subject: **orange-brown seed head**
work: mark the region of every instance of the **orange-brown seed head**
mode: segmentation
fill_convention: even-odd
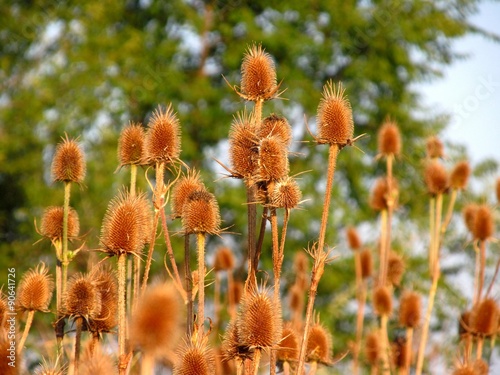
[[[395,286],[399,286],[406,267],[405,263],[402,257],[395,253],[391,252],[388,259],[388,263],[387,276],[388,282]]]
[[[386,178],[378,178],[376,181],[371,194],[369,203],[372,209],[377,211],[381,211],[387,209],[388,207],[389,190],[388,179]],[[397,180],[393,178],[391,184],[391,194],[394,201],[392,206],[395,207],[397,203],[398,189],[398,185]]]
[[[427,164],[424,175],[424,179],[428,190],[430,194],[435,195],[445,192],[448,187],[449,182],[448,179],[448,174],[446,170],[443,165],[436,160],[433,160]]]
[[[279,349],[277,349],[277,360],[285,362],[295,362],[298,360],[299,352],[299,336],[297,332],[290,323],[284,324],[282,335],[282,339],[279,343]]]
[[[471,171],[470,164],[466,161],[461,161],[456,164],[453,169],[450,175],[450,187],[453,189],[462,190],[466,188]]]
[[[189,196],[194,192],[200,190],[205,190],[205,186],[202,181],[199,172],[193,169],[189,171],[186,175],[180,178],[174,186],[172,192],[172,214],[174,218],[181,218],[184,206]]]
[[[85,177],[86,169],[85,157],[83,151],[77,141],[73,139],[69,139],[67,135],[62,142],[57,145],[52,162],[52,172],[53,180],[57,181],[81,183]]]
[[[325,364],[331,364],[332,339],[331,335],[323,325],[318,322],[311,325],[308,339],[306,353],[306,361],[311,362],[317,362]]]
[[[373,305],[375,313],[380,316],[386,315],[387,316],[391,315],[393,306],[392,301],[392,296],[390,291],[388,287],[384,286],[379,286],[374,289],[373,295]]]
[[[365,249],[360,252],[360,256],[361,270],[362,278],[365,279],[371,277],[373,270],[373,264],[372,253],[370,249]]]
[[[233,171],[238,175],[246,179],[251,179],[256,172],[258,167],[258,157],[259,151],[258,149],[259,141],[256,134],[257,129],[251,117],[245,112],[238,114],[234,119],[229,132],[229,157]]]
[[[495,333],[498,329],[499,313],[499,309],[497,304],[495,300],[491,298],[486,298],[477,304],[473,309],[471,313],[470,320],[470,325],[473,332],[478,334],[482,336],[489,336]]]
[[[118,159],[121,165],[138,165],[144,162],[144,156],[145,130],[141,124],[131,123],[122,130],[118,142]]]
[[[379,130],[378,135],[378,149],[379,153],[385,156],[394,155],[396,156],[400,154],[402,141],[401,140],[401,135],[399,129],[397,125],[394,121],[390,120],[386,120]]]
[[[174,364],[173,373],[175,375],[210,375],[215,374],[216,361],[215,354],[211,348],[209,347],[206,339],[197,339],[194,343],[192,338],[191,340],[187,341],[180,347],[179,352],[178,361]]]
[[[221,220],[219,211],[219,207],[214,195],[204,190],[197,190],[189,195],[183,207],[182,220],[182,225],[185,233],[188,234],[195,233],[218,234],[220,231],[220,226]]]
[[[472,234],[474,230],[474,224],[477,211],[477,210],[479,206],[473,203],[469,204],[468,204],[463,208],[462,213],[463,218],[467,228]]]
[[[391,347],[392,351],[392,355],[391,358],[395,368],[400,369],[404,368],[406,366],[407,358],[410,353],[408,353],[406,342],[406,338],[398,335],[392,343]]]
[[[284,208],[288,210],[297,207],[302,197],[302,194],[296,180],[288,176],[280,179],[274,184],[274,187],[270,193],[269,198],[271,206],[278,208]]]
[[[41,234],[46,237],[52,240],[62,240],[63,234],[63,228],[64,208],[61,206],[52,206],[46,208],[42,217],[41,226]],[[78,236],[80,227],[79,226],[79,222],[78,213],[73,208],[69,207],[68,216],[68,238],[73,238]]]
[[[96,333],[109,332],[117,325],[118,297],[117,299],[118,293],[117,281],[113,272],[107,269],[97,268],[91,273],[91,277],[101,295],[101,311],[97,317],[89,320],[89,330]]]
[[[235,260],[234,255],[231,249],[227,247],[221,247],[215,252],[214,267],[214,271],[225,271],[232,270],[235,265]]]
[[[499,177],[496,181],[496,185],[495,187],[497,203],[500,203],[500,179]]]
[[[492,213],[490,208],[486,205],[482,205],[478,207],[474,217],[473,228],[472,232],[474,236],[474,238],[483,241],[489,238],[493,235],[494,227],[494,221]]]
[[[276,96],[278,89],[275,65],[271,56],[259,45],[253,44],[245,53],[241,67],[241,96],[247,100],[254,101],[263,101],[272,99]]]
[[[443,144],[437,137],[433,136],[427,139],[426,144],[426,152],[427,156],[429,159],[442,158],[444,155],[444,148]]]
[[[258,131],[259,140],[271,136],[275,136],[282,140],[283,143],[287,146],[289,146],[292,140],[292,131],[291,127],[286,118],[279,116],[275,114],[272,114],[263,120],[261,125]]]
[[[380,345],[381,339],[379,334],[377,331],[373,331],[366,336],[365,345],[365,356],[368,363],[372,366],[377,366],[381,355],[381,350]]]
[[[67,292],[64,301],[65,314],[74,317],[82,317],[86,319],[94,319],[98,317],[101,311],[102,301],[101,294],[96,286],[95,281],[88,275],[78,273],[71,278],[68,282]]]
[[[421,297],[418,293],[411,291],[406,291],[402,296],[400,302],[399,317],[399,321],[402,326],[409,328],[416,328],[420,323],[422,307],[421,302]]]
[[[362,243],[356,228],[352,227],[348,227],[346,232],[347,240],[348,243],[350,248],[355,251],[360,249],[362,245]]]
[[[30,269],[23,277],[18,288],[17,305],[19,310],[24,311],[47,311],[48,307],[50,303],[54,287],[54,283],[52,277],[48,272],[49,271],[45,264],[41,263],[34,269]]]
[[[155,111],[149,122],[145,142],[145,152],[147,164],[154,165],[157,163],[170,163],[178,159],[181,151],[181,133],[179,121],[170,103],[165,111],[160,107]]]
[[[286,146],[280,138],[276,136],[272,136],[261,139],[259,145],[258,168],[258,180],[263,181],[276,181],[287,176],[289,169],[288,154]]]

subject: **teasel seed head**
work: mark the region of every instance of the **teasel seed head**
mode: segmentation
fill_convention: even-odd
[[[400,369],[404,368],[406,364],[408,355],[411,355],[408,352],[406,343],[407,341],[405,337],[401,336],[397,336],[392,343],[392,354],[391,358],[395,368]]]
[[[109,332],[118,324],[117,317],[118,306],[117,302],[118,300],[117,279],[111,270],[102,268],[97,268],[91,272],[91,276],[101,296],[101,310],[98,316],[94,319],[89,319],[89,330],[96,333]]]
[[[200,338],[199,336],[186,341],[180,348],[177,362],[174,364],[173,373],[175,375],[210,375],[215,374],[216,360],[214,351],[209,347],[207,338]]]
[[[384,315],[389,316],[391,315],[393,306],[392,301],[392,296],[391,292],[388,287],[384,286],[378,286],[374,289],[373,296],[373,305],[375,313],[380,316]]]
[[[301,191],[295,179],[287,176],[280,179],[275,183],[273,188],[269,195],[270,205],[277,208],[283,208],[289,210],[295,208],[299,205],[302,195]]]
[[[360,256],[361,270],[362,278],[365,279],[371,277],[371,276],[373,272],[373,264],[372,251],[369,249],[365,249],[360,252]]]
[[[182,215],[184,205],[191,194],[196,191],[201,190],[205,190],[205,186],[202,181],[199,172],[194,169],[192,169],[184,176],[180,178],[174,186],[172,192],[172,214],[174,218],[180,218]]]
[[[178,159],[181,151],[181,133],[179,120],[174,112],[171,104],[164,110],[160,107],[155,111],[149,122],[145,140],[145,152],[147,164],[154,165],[157,163],[165,163],[169,164]]]
[[[77,273],[68,280],[67,292],[64,300],[64,313],[68,316],[77,318],[80,317],[87,319],[95,319],[100,315],[102,303],[101,295],[93,279],[87,274]]]
[[[471,313],[470,320],[470,326],[473,332],[482,336],[490,336],[497,332],[498,328],[499,318],[499,309],[497,303],[494,299],[490,298],[486,298],[478,303],[473,309]]]
[[[144,145],[145,141],[145,129],[140,123],[130,123],[121,131],[118,143],[118,158],[120,166],[127,165],[139,165],[143,163],[145,159],[145,149]]]
[[[331,356],[332,348],[332,339],[331,335],[325,327],[320,323],[317,320],[310,328],[306,352],[306,362],[316,362],[328,365],[332,362]]]
[[[355,228],[351,226],[347,228],[346,233],[347,240],[348,244],[351,249],[351,250],[356,251],[360,249],[362,245],[362,243],[356,228]]]
[[[182,222],[183,229],[186,234],[196,233],[215,234],[220,233],[220,228],[221,220],[217,201],[214,195],[204,190],[197,190],[189,195],[183,207]]]
[[[302,314],[302,313],[304,306],[305,300],[304,291],[299,285],[295,284],[290,288],[289,293],[289,305],[291,310],[297,313]]]
[[[494,227],[494,221],[493,216],[491,210],[488,206],[483,204],[478,207],[474,217],[473,228],[472,232],[475,239],[483,241],[489,238],[493,235]]]
[[[416,328],[420,322],[422,309],[421,298],[420,294],[412,291],[407,291],[403,293],[400,302],[399,317],[399,321],[401,325],[407,328]]]
[[[99,344],[92,353],[88,347],[84,353],[83,357],[79,365],[79,375],[90,375],[111,374],[115,374],[117,365],[115,364],[113,359],[108,355],[104,353]]]
[[[81,183],[85,177],[86,169],[85,157],[82,149],[75,139],[69,139],[66,133],[66,137],[57,145],[52,162],[52,171],[53,181]]]
[[[20,311],[38,311],[47,312],[51,299],[54,287],[53,279],[44,263],[40,263],[35,269],[30,269],[23,277],[19,285],[17,296],[17,306]]]
[[[42,363],[38,366],[36,368],[33,374],[36,375],[63,375],[67,372],[67,368],[64,366],[60,366],[57,360],[55,363],[48,361],[44,358],[42,358]],[[5,372],[1,372],[2,374]]]
[[[450,187],[454,189],[461,190],[465,189],[468,183],[469,178],[471,171],[470,164],[466,161],[461,161],[456,164],[453,169],[450,175]]]
[[[232,250],[228,247],[223,246],[218,248],[219,249],[215,252],[214,265],[214,269],[217,273],[217,271],[228,271],[233,269],[235,265],[235,260],[234,255]]]
[[[390,252],[388,260],[387,279],[389,283],[390,283],[394,286],[399,286],[402,278],[405,271],[406,266],[403,258],[394,252]]]
[[[437,137],[433,136],[427,139],[426,144],[426,152],[427,156],[429,159],[442,158],[444,155],[444,146],[442,142]]]
[[[452,375],[478,375],[475,370],[472,364],[467,364],[465,363],[460,365],[453,371]]]
[[[433,160],[428,163],[425,169],[424,178],[428,191],[431,195],[435,195],[443,193],[447,190],[449,183],[448,174],[446,170],[442,164],[436,160]]]
[[[396,156],[400,154],[402,141],[401,140],[401,136],[397,123],[389,119],[383,123],[378,133],[378,150],[381,155],[387,156],[392,155]]]
[[[378,363],[381,357],[381,350],[380,346],[381,338],[378,331],[372,331],[366,336],[365,345],[365,356],[368,363],[372,366],[378,366]]]
[[[481,358],[474,360],[473,364],[472,364],[476,375],[488,375],[489,373],[489,366],[487,362]]]
[[[148,353],[156,357],[164,356],[175,347],[181,334],[182,328],[182,323],[184,319],[183,305],[174,286],[168,283],[158,283],[148,287],[137,303],[136,312],[132,317],[130,323],[130,339],[132,347],[139,347],[144,353]]]
[[[264,119],[258,131],[259,140],[271,136],[275,136],[282,140],[283,143],[287,146],[291,145],[292,139],[292,130],[290,125],[285,117],[279,116],[275,114],[272,114]]]
[[[259,140],[257,137],[257,128],[252,117],[245,112],[239,112],[233,121],[229,133],[229,157],[232,168],[237,177],[245,178],[251,185],[252,181],[252,177],[256,173],[258,166],[258,150]]]
[[[40,231],[42,235],[52,240],[62,240],[63,234],[63,226],[64,208],[61,206],[50,206],[45,209],[42,218]],[[68,238],[74,238],[78,236],[80,228],[78,213],[73,208],[69,207],[68,214]]]
[[[258,175],[257,180],[262,181],[276,181],[287,176],[289,171],[288,152],[286,146],[280,138],[276,136],[270,136],[260,140],[259,145],[258,170],[257,173]]]
[[[264,101],[272,99],[278,96],[279,85],[277,83],[276,71],[274,62],[271,56],[259,45],[254,45],[248,48],[244,56],[241,68],[241,91],[240,96],[249,101]]]
[[[140,254],[145,244],[150,240],[148,237],[150,235],[152,226],[152,215],[150,205],[144,194],[140,193],[133,196],[126,192],[121,192],[118,196],[111,200],[104,217],[101,232],[101,242],[106,252],[111,255],[118,255],[123,253],[130,254]]]
[[[389,192],[388,179],[386,178],[378,178],[375,183],[375,184],[371,193],[370,200],[369,205],[370,203],[371,208],[377,211],[381,211],[388,208],[388,196]],[[394,202],[395,207],[397,203],[398,189],[398,184],[396,179],[392,177],[391,186],[391,191],[393,196]]]
[[[252,359],[254,350],[247,345],[242,343],[240,338],[240,334],[238,324],[238,319],[234,320],[231,320],[227,326],[226,330],[224,334],[221,349],[224,361],[235,360],[242,361],[246,359]]]
[[[294,362],[298,361],[300,340],[299,335],[290,323],[285,323],[283,328],[281,341],[279,343],[279,347],[276,352],[277,354],[277,360],[283,362]]]
[[[228,291],[228,292],[232,294],[235,304],[239,304],[243,295],[244,289],[244,284],[240,281],[234,281],[236,282],[232,283]]]
[[[474,232],[474,226],[476,214],[479,206],[477,204],[471,203],[465,206],[462,211],[462,215],[466,226],[468,230],[472,233]]]
[[[351,105],[344,93],[346,93],[341,83],[336,87],[331,80],[324,85],[321,100],[318,107],[317,114],[318,138],[321,143],[344,145],[348,144],[353,137],[354,128],[352,110]]]

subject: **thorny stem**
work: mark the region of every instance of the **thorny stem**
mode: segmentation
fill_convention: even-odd
[[[74,353],[74,361],[73,366],[74,370],[74,374],[77,375],[79,374],[79,365],[81,346],[81,339],[82,329],[83,319],[82,317],[78,317],[77,319],[76,317],[76,332],[75,336]]]
[[[477,339],[476,355],[476,359],[478,360],[482,358],[482,354],[484,341],[484,337],[483,337],[480,335]]]
[[[439,193],[437,196],[436,205],[436,213],[435,230],[434,239],[433,244],[434,242],[433,258],[434,256],[433,273],[439,262],[439,254],[441,242],[440,238],[442,237],[440,235],[442,215],[443,199],[443,194]]]
[[[22,353],[24,346],[26,340],[30,329],[32,324],[35,311],[31,309],[28,313],[27,319],[21,339],[18,344],[17,352],[20,357],[21,352]]]
[[[383,365],[382,374],[390,375],[389,351],[388,333],[387,329],[388,315],[384,314],[381,317],[380,325],[381,324],[381,345],[382,367]]]
[[[252,373],[255,375],[258,375],[258,372],[260,363],[261,353],[261,349],[257,348],[256,347],[254,354],[253,363],[254,365]]]
[[[394,209],[395,201],[395,192],[392,185],[393,176],[392,169],[394,154],[388,155],[386,160],[387,166],[387,186],[388,186],[386,199],[387,205],[387,213],[385,227],[385,243],[383,244],[384,248],[384,259],[382,281],[381,285],[385,285],[387,277],[389,253],[391,249],[391,239],[392,217]]]
[[[62,295],[65,295],[66,291],[67,281],[67,274],[69,262],[68,255],[68,226],[69,206],[71,191],[71,182],[65,182],[64,189],[64,195],[63,218],[63,230],[62,253]]]
[[[126,313],[125,309],[126,301],[125,278],[126,274],[126,253],[122,253],[118,255],[118,326],[118,335],[119,353],[118,358],[123,358],[125,355],[126,329]],[[120,366],[120,374],[123,370]]]
[[[205,275],[205,262],[204,258],[205,254],[205,233],[197,233],[197,239],[198,261],[198,309],[197,320],[199,323],[199,328],[201,333],[203,333],[203,326],[205,318],[204,313],[204,302],[205,295],[204,291]]]
[[[185,278],[186,292],[187,308],[187,312],[186,329],[188,337],[190,337],[193,331],[193,307],[192,284],[192,279],[190,261],[190,250],[189,246],[190,242],[189,234],[185,234],[184,241],[184,246]]]
[[[258,263],[260,258],[265,231],[268,218],[268,208],[264,205],[261,219],[261,223],[258,240],[256,246],[256,252],[253,261],[253,269],[257,270],[258,268]]]
[[[155,363],[153,355],[149,353],[143,353],[141,364],[141,375],[149,375],[153,374],[154,368],[154,363]]]
[[[62,351],[62,342],[64,335],[64,327],[65,323],[63,314],[62,313],[62,241],[58,239],[53,241],[53,244],[56,250],[56,314],[55,331],[57,342],[57,356],[61,355]]]
[[[444,234],[451,220],[455,203],[456,201],[458,190],[456,189],[452,189],[450,197],[450,200],[448,204],[447,212],[445,218],[441,227],[441,234]]]
[[[432,276],[434,265],[434,251],[435,231],[435,225],[436,227],[435,221],[436,217],[435,213],[436,207],[436,200],[434,196],[431,196],[429,202],[429,236],[430,240],[429,251],[429,270]]]
[[[380,245],[379,255],[380,253],[379,262],[379,285],[385,285],[386,276],[387,272],[387,255],[386,246],[387,242],[386,238],[387,238],[388,214],[388,209],[381,210],[381,220],[380,241]]]
[[[162,228],[164,235],[166,246],[167,252],[173,271],[174,278],[174,282],[178,290],[181,294],[184,300],[186,300],[186,293],[182,285],[183,285],[179,274],[172,247],[169,233],[167,224],[166,215],[163,207],[160,212]]]
[[[477,288],[477,299],[476,303],[480,302],[482,298],[482,294],[484,282],[485,265],[486,261],[486,240],[480,240],[479,245],[479,272]]]
[[[404,372],[402,372],[406,375],[410,375],[410,370],[412,358],[412,350],[413,332],[413,328],[409,327],[406,330],[406,356],[405,358],[406,362],[404,365]]]
[[[258,259],[256,259],[256,244],[255,240],[256,224],[256,219],[257,209],[255,201],[256,197],[256,185],[247,186],[247,219],[248,234],[247,238],[248,256],[248,274],[245,289],[249,287],[249,282],[254,282],[255,280],[256,270],[253,265],[258,264]]]
[[[147,255],[144,273],[142,281],[141,294],[143,294],[146,288],[148,280],[149,273],[152,261],[152,257],[154,249],[156,236],[156,229],[159,221],[160,211],[155,209],[155,212],[152,229],[151,236],[149,243],[148,255]]]

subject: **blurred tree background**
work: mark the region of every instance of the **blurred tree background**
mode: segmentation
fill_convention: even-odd
[[[303,210],[292,213],[288,240],[289,254],[317,238],[325,173],[325,149],[302,141],[311,139],[306,130],[305,118],[314,131],[314,117],[323,85],[327,80],[342,81],[353,107],[356,134],[369,134],[356,144],[362,151],[351,148],[341,151],[334,188],[334,211],[327,237],[330,247],[342,242],[346,225],[366,225],[376,228],[376,215],[368,206],[369,191],[376,176],[383,173],[383,163],[376,161],[376,132],[387,115],[399,123],[403,137],[404,156],[396,163],[395,172],[400,182],[402,206],[396,214],[395,243],[408,252],[410,232],[419,229],[426,218],[427,201],[421,175],[425,138],[439,133],[447,124],[446,116],[429,117],[422,106],[414,84],[438,78],[446,66],[463,57],[453,51],[452,42],[471,32],[495,39],[493,35],[470,24],[469,19],[478,9],[479,0],[428,1],[424,0],[342,1],[338,0],[292,1],[255,0],[215,1],[188,0],[32,1],[5,0],[0,5],[0,264],[3,268],[14,265],[21,271],[43,259],[53,265],[53,258],[48,240],[32,245],[41,237],[35,232],[34,219],[39,221],[45,206],[62,204],[62,187],[51,182],[50,165],[55,146],[66,132],[71,137],[79,137],[86,153],[88,168],[85,185],[73,192],[72,205],[79,212],[86,248],[97,249],[101,221],[108,202],[128,179],[125,170],[114,173],[117,167],[116,147],[119,131],[130,121],[146,123],[155,107],[172,102],[182,124],[182,158],[187,164],[202,169],[206,181],[219,200],[225,224],[238,233],[245,233],[245,195],[242,183],[219,179],[216,157],[227,164],[227,135],[234,114],[248,105],[240,100],[224,81],[223,76],[232,84],[239,84],[241,58],[250,43],[260,43],[275,59],[285,98],[264,104],[264,115],[274,112],[285,115],[292,124],[295,142],[291,162],[291,174],[308,171],[300,176],[299,182],[304,194]],[[343,257],[336,261],[322,283],[323,297],[317,301],[335,311],[331,292],[335,290],[336,302],[354,290],[345,290],[346,279],[352,286],[353,260]],[[245,253],[245,237],[225,235],[219,242],[229,241],[242,260]],[[456,146],[447,149],[451,161],[466,155],[463,148]],[[489,162],[479,169],[482,174],[496,172],[496,163]],[[410,266],[423,273],[426,263],[417,259]],[[348,320],[335,329],[340,332],[352,330]],[[364,240],[374,244],[378,237],[374,228],[372,237]],[[291,262],[292,256],[287,254],[285,262]],[[148,187],[141,178],[143,190]]]

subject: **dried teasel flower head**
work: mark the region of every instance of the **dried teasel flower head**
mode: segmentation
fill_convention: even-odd
[[[252,181],[252,176],[256,173],[258,166],[258,150],[259,140],[256,133],[257,132],[257,128],[251,115],[247,114],[247,112],[239,112],[233,120],[229,133],[229,157],[233,172],[236,177],[245,178],[251,185]]]
[[[40,231],[42,235],[52,240],[61,240],[63,236],[63,228],[64,208],[61,206],[50,206],[45,209],[42,218]],[[73,208],[69,207],[68,216],[68,222],[67,226],[68,230],[68,238],[74,238],[78,236],[80,228],[78,213]]]
[[[168,351],[173,349],[177,343],[182,331],[182,323],[184,318],[183,305],[174,286],[169,283],[159,283],[148,287],[137,303],[136,312],[132,317],[130,323],[130,339],[132,347],[139,347],[143,352],[148,353],[156,357],[165,355]]]
[[[481,358],[479,358],[474,361],[472,365],[474,369],[476,375],[488,375],[489,373],[489,366],[487,362]]]
[[[216,234],[220,233],[220,228],[221,220],[217,201],[214,195],[204,190],[197,190],[189,195],[183,207],[182,224],[185,234],[197,233]]]
[[[365,356],[368,363],[372,366],[377,366],[380,358],[381,358],[381,349],[380,345],[381,339],[380,335],[378,331],[372,331],[366,336],[365,345]]]
[[[466,161],[461,161],[456,164],[452,170],[450,176],[450,186],[452,189],[461,190],[465,189],[468,183],[469,178],[471,171],[470,164]]]
[[[182,215],[183,209],[186,202],[191,193],[200,190],[205,190],[205,186],[202,181],[199,172],[194,169],[190,169],[186,175],[181,177],[176,183],[173,188],[172,193],[172,214],[174,218],[180,218]]]
[[[405,262],[402,257],[395,253],[394,251],[389,254],[388,262],[387,277],[388,282],[395,286],[399,286],[406,267]]]
[[[430,137],[426,140],[426,152],[427,158],[431,159],[442,158],[444,155],[444,146],[442,142],[437,137],[434,136]]]
[[[0,327],[4,327],[4,322],[7,317],[7,313],[8,305],[7,300],[1,290],[0,291]]]
[[[42,358],[42,363],[38,366],[36,368],[33,374],[36,375],[63,375],[67,372],[67,368],[64,366],[60,366],[58,362],[60,362],[58,360],[54,362],[50,361],[48,361],[44,358]],[[0,373],[4,374],[4,372],[0,370],[1,371]]]
[[[148,124],[145,141],[145,152],[147,164],[154,165],[157,163],[165,163],[169,164],[178,159],[181,151],[181,133],[179,120],[174,112],[171,103],[165,110],[160,107],[154,112]]]
[[[473,233],[474,229],[475,215],[476,217],[477,210],[479,206],[477,204],[471,203],[465,206],[462,211],[462,215],[464,220],[464,222],[468,230],[472,233]]]
[[[233,269],[235,265],[235,258],[232,250],[229,247],[223,246],[219,247],[215,253],[214,264],[214,271],[228,271]]]
[[[401,336],[397,336],[392,343],[391,347],[392,351],[391,359],[396,369],[401,369],[405,367],[409,353],[408,352],[406,343],[407,343],[406,337]]]
[[[369,204],[371,208],[377,211],[381,211],[388,208],[389,189],[388,178],[378,178],[375,183],[375,184],[371,193]],[[397,206],[398,188],[398,184],[396,179],[392,177],[391,184],[391,188],[393,203],[393,207]]]
[[[354,251],[358,250],[361,248],[362,244],[361,240],[357,231],[354,227],[351,226],[347,228],[346,233],[347,241],[350,248]]]
[[[494,219],[491,210],[488,206],[483,204],[478,207],[474,216],[474,219],[472,227],[472,233],[475,239],[483,241],[489,238],[493,235],[494,227]]]
[[[239,304],[243,295],[244,290],[244,286],[243,282],[239,281],[236,281],[230,285],[229,288],[228,293],[231,293],[233,297],[233,302],[234,300],[235,304]]]
[[[285,117],[279,116],[275,114],[271,114],[263,120],[261,125],[258,131],[258,135],[259,139],[271,136],[275,136],[282,140],[283,143],[287,146],[291,145],[292,139],[292,130],[290,125]]]
[[[387,315],[385,316],[390,316],[392,312],[393,306],[392,300],[392,296],[391,292],[389,288],[385,286],[378,286],[374,289],[373,296],[373,305],[375,313],[380,316]]]
[[[279,343],[279,347],[276,352],[277,354],[277,360],[283,362],[294,362],[298,361],[300,340],[299,335],[291,323],[285,323],[283,327],[282,335],[282,339]]]
[[[224,361],[235,360],[243,362],[246,359],[252,359],[254,350],[249,347],[241,342],[237,318],[236,320],[231,320],[228,325],[225,332],[222,343],[221,348],[223,359]]]
[[[302,194],[296,180],[291,177],[287,176],[276,181],[269,195],[270,205],[277,208],[283,208],[289,210],[297,207],[299,204],[302,197]]]
[[[473,332],[482,336],[490,336],[497,332],[498,328],[499,318],[499,308],[496,301],[491,298],[486,298],[478,303],[473,309],[470,316],[470,327]]]
[[[57,145],[52,162],[52,171],[53,181],[71,182],[80,183],[82,182],[85,176],[86,170],[85,156],[81,147],[75,139],[69,139],[67,133],[64,139]]]
[[[463,363],[465,364],[461,364],[453,371],[452,375],[477,375],[477,373],[475,370],[473,365],[471,364],[467,364]]]
[[[422,309],[421,298],[420,294],[412,291],[407,291],[403,293],[400,301],[399,316],[399,321],[401,325],[407,328],[416,328],[420,322]]]
[[[126,165],[138,165],[143,163],[145,158],[145,148],[144,146],[146,133],[144,127],[139,123],[130,123],[121,131],[118,143],[118,159],[121,166]]]
[[[69,316],[77,318],[82,317],[86,319],[95,319],[100,315],[102,303],[101,295],[94,281],[90,275],[78,273],[71,277],[68,283],[66,295],[64,299],[64,313]]]
[[[332,339],[331,335],[325,327],[317,320],[311,325],[308,339],[307,343],[306,356],[306,362],[316,362],[326,364],[331,364],[332,360],[331,358],[332,346]]]
[[[304,308],[305,299],[304,292],[300,285],[295,284],[290,288],[289,293],[289,303],[290,309],[294,312],[301,315]]]
[[[343,146],[349,143],[353,136],[354,128],[352,111],[350,103],[344,93],[345,91],[341,83],[336,87],[331,80],[324,85],[323,89],[322,98],[317,109],[318,139],[320,143],[335,144]]]
[[[373,264],[372,251],[369,249],[365,249],[360,252],[360,256],[361,270],[362,278],[365,279],[371,277],[371,276],[373,272]]]
[[[112,199],[108,207],[103,221],[100,240],[106,252],[111,255],[118,255],[123,253],[132,254],[137,254],[141,253],[144,246],[149,240],[148,236],[152,226],[152,215],[150,205],[144,194],[137,194],[133,196],[126,192],[121,192],[118,196]]]
[[[118,304],[117,306],[118,297],[117,299],[118,293],[117,281],[114,274],[111,270],[103,268],[97,268],[92,271],[90,276],[97,288],[101,296],[101,310],[98,316],[94,319],[90,319],[88,323],[90,331],[97,333],[106,332],[110,332],[118,323],[117,318]]]
[[[393,120],[387,119],[383,124],[379,130],[378,135],[378,150],[381,155],[387,156],[392,155],[396,156],[400,154],[402,145],[401,136],[398,126]]]
[[[241,85],[239,95],[246,100],[257,102],[269,100],[279,96],[275,65],[271,55],[265,52],[261,45],[254,45],[248,48],[244,56],[241,67]]]
[[[443,193],[446,191],[449,185],[448,173],[444,167],[440,162],[436,160],[431,160],[427,165],[425,169],[424,176],[424,180],[426,184],[428,192],[432,195],[435,195]]]
[[[287,176],[289,171],[288,152],[286,146],[280,138],[276,136],[270,136],[260,140],[259,145],[257,180],[262,181],[276,181]]]
[[[215,354],[208,344],[208,337],[204,337],[197,335],[185,341],[178,351],[178,361],[174,364],[173,373],[175,375],[210,375],[215,374],[216,362]]]
[[[40,263],[37,267],[28,271],[23,277],[19,285],[17,296],[17,306],[20,311],[47,311],[50,303],[54,287],[53,279],[44,263]]]
[[[89,347],[85,351],[79,366],[79,375],[87,375],[110,374],[116,374],[116,365],[113,360],[109,355],[105,354],[99,344],[92,352]]]

